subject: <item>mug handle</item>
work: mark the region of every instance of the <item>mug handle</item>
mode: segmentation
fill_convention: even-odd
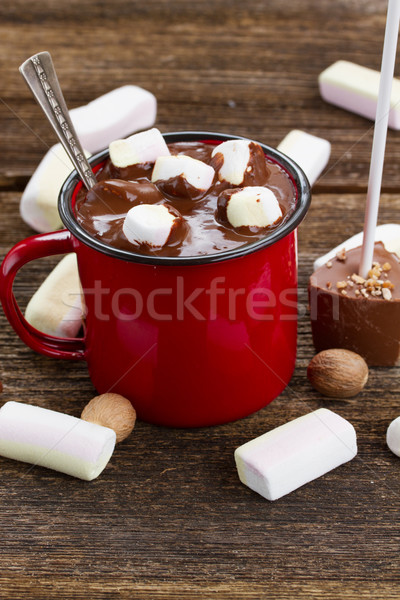
[[[47,233],[30,237],[16,244],[8,253],[4,259],[0,269],[0,296],[5,314],[14,329],[23,342],[35,351],[50,357],[75,360],[81,360],[85,358],[85,344],[82,338],[60,338],[43,333],[32,327],[24,317],[16,301],[13,291],[13,283],[16,275],[21,267],[32,260],[53,255],[70,253],[74,251],[73,239],[68,229],[55,232]]]

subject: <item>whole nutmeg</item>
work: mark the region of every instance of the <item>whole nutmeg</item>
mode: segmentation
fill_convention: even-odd
[[[110,428],[114,430],[116,434],[116,443],[121,442],[130,435],[134,427],[136,419],[136,412],[129,400],[119,394],[111,393],[106,393],[95,397],[86,405],[82,412],[81,417],[83,420]]]
[[[368,378],[368,367],[364,359],[356,353],[349,350],[341,349],[329,349],[321,352],[314,356],[310,362],[307,371],[307,376],[312,386],[323,395],[331,397],[344,398],[349,398],[355,396],[363,389],[367,382]]]

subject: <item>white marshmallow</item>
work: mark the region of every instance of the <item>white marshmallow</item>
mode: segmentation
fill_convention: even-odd
[[[387,430],[386,438],[387,444],[390,450],[396,455],[400,457],[400,417],[398,417],[391,422]]]
[[[158,129],[152,127],[152,129],[135,134],[125,139],[116,140],[110,143],[109,150],[112,163],[119,168],[123,168],[135,164],[151,162],[155,162],[159,156],[169,156],[170,154],[168,147],[162,135]]]
[[[146,244],[152,247],[161,247],[165,245],[171,233],[172,228],[177,217],[170,213],[164,205],[157,205],[141,204],[130,209],[127,214],[123,224],[123,232],[131,244]]]
[[[396,253],[400,257],[400,224],[384,224],[377,227],[375,231],[375,241],[381,241],[388,252]],[[315,271],[327,262],[335,257],[337,253],[344,249],[349,250],[357,247],[361,245],[363,240],[363,232],[361,232],[351,237],[324,255],[318,258],[314,262],[313,269]]]
[[[250,160],[250,146],[251,142],[248,140],[229,140],[217,146],[212,153],[212,158],[219,154],[223,155],[223,163],[218,172],[218,176],[221,181],[223,180],[235,185],[239,185],[243,182],[244,176]]]
[[[25,313],[26,320],[34,327],[40,331],[55,336],[71,338],[76,336],[82,324],[83,317],[82,294],[77,263],[76,254],[72,253],[64,257],[51,272],[32,297],[27,306]]]
[[[155,96],[148,91],[133,85],[126,85],[108,92],[88,104],[70,111],[71,117],[77,133],[83,147],[94,153],[106,148],[113,140],[124,137],[136,131],[149,128],[154,124],[156,118],[157,104]]]
[[[37,231],[42,232],[46,232],[58,229],[62,226],[57,204],[59,192],[64,182],[74,168],[73,165],[61,144],[55,144],[45,155],[29,181],[22,195],[20,205],[20,213],[23,220],[30,226]],[[85,151],[86,157],[91,155]]]
[[[346,61],[340,60],[329,67],[319,75],[319,82],[320,94],[325,101],[375,121],[380,77],[380,72]],[[397,130],[400,129],[400,80],[394,77],[391,94],[391,108],[389,116],[389,127]]]
[[[112,429],[92,423],[61,413],[39,407],[17,402],[7,402],[0,410],[0,455],[13,459],[49,468],[82,479],[89,481],[97,477],[103,470],[107,464],[114,450],[116,439],[116,434]]]
[[[98,98],[87,105],[71,110],[70,113],[78,136],[87,156],[104,148],[113,140],[130,134],[134,131],[152,126],[155,120],[157,107],[156,99],[151,93],[136,86],[127,85],[116,89]],[[59,143],[51,148],[42,160],[31,178],[21,198],[20,211],[23,220],[36,231],[46,232],[62,227],[57,207],[58,196],[63,183],[73,169],[72,162]]]
[[[312,135],[300,130],[291,130],[281,142],[278,147],[279,150],[288,156],[298,164],[304,171],[312,187],[327,165],[330,157],[331,150],[331,146],[330,142],[322,138]]]
[[[215,172],[213,168],[201,161],[185,155],[177,155],[175,156],[162,156],[158,157],[155,163],[152,174],[152,182],[155,182],[181,176],[193,187],[200,191],[207,191],[211,185],[214,178]]]
[[[250,226],[261,227],[265,227],[275,223],[278,219],[282,217],[282,212],[278,201],[274,193],[268,188],[257,186],[248,186],[232,194],[229,199],[227,205],[227,219],[233,227]]]
[[[235,452],[235,459],[240,481],[269,500],[276,500],[355,457],[357,453],[356,433],[352,425],[337,414],[325,408],[322,408],[289,422],[254,439],[237,448]]]

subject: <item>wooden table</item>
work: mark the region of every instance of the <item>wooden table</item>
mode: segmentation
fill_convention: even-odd
[[[400,369],[371,368],[368,386],[358,397],[345,401],[328,400],[309,387],[305,369],[313,353],[309,323],[305,308],[307,280],[314,258],[361,229],[372,138],[372,123],[321,101],[316,78],[323,69],[338,59],[347,59],[379,70],[387,4],[382,0],[293,0],[289,4],[278,0],[221,0],[190,2],[183,0],[78,0],[15,0],[0,5],[1,90],[0,247],[1,256],[17,241],[33,233],[19,218],[18,207],[22,189],[54,137],[18,72],[18,65],[35,52],[48,49],[52,54],[67,102],[72,109],[118,86],[133,83],[150,90],[159,98],[157,125],[162,131],[200,129],[236,133],[275,145],[294,127],[331,140],[332,154],[328,170],[315,186],[312,207],[299,231],[301,312],[297,369],[289,387],[272,405],[245,419],[223,426],[193,430],[166,429],[139,422],[133,435],[117,449],[107,469],[100,478],[89,484],[54,472],[1,458],[0,519],[0,598],[34,598],[243,599],[398,599],[400,595],[399,542],[400,461],[385,448],[385,433],[389,422],[400,414]],[[232,455],[238,445],[293,418],[325,405],[351,421],[358,432],[358,458],[272,504],[239,483]],[[95,393],[84,365],[52,360],[35,354],[19,340],[1,314],[0,343],[0,375],[5,387],[0,401],[19,400],[77,415]],[[380,222],[400,222],[400,132],[389,131]],[[54,258],[33,263],[19,276],[15,290],[22,307],[55,262]]]

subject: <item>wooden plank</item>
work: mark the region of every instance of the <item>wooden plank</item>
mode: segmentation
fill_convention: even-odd
[[[397,416],[400,385],[397,369],[371,369],[368,387],[356,398],[345,401],[323,398],[307,384],[306,367],[313,354],[307,314],[300,319],[298,363],[292,381],[283,394],[268,407],[240,421],[218,427],[189,430],[175,430],[138,423],[133,435],[118,448],[101,478],[88,484],[42,469],[0,458],[3,485],[0,490],[2,553],[1,588],[8,598],[83,597],[82,590],[92,598],[237,598],[322,599],[397,598],[399,574],[398,550],[400,537],[398,459],[385,448],[385,430],[391,419]],[[355,460],[272,504],[240,484],[232,459],[235,447],[271,428],[323,405],[350,419],[358,432],[359,454]],[[51,360],[35,354],[23,345],[0,316],[1,377],[5,388],[1,399],[25,401],[76,415],[95,392],[83,364]],[[305,303],[307,279],[316,256],[361,228],[363,195],[315,194],[309,215],[300,229],[300,296]],[[29,232],[16,213],[19,195],[13,192],[0,194],[2,220],[0,224],[1,253]],[[28,266],[17,281],[16,294],[23,304],[54,262],[43,260]],[[392,221],[400,212],[400,194],[382,197],[381,221]]]
[[[318,184],[325,190],[340,186],[356,190],[365,189],[371,146],[371,122],[326,104],[319,96],[317,77],[324,68],[339,58],[345,58],[373,68],[379,68],[384,25],[385,3],[353,2],[346,8],[325,2],[293,2],[283,13],[279,2],[263,3],[255,0],[246,7],[223,0],[216,4],[156,1],[144,6],[131,5],[120,0],[116,7],[94,6],[73,2],[67,12],[55,2],[48,0],[44,6],[35,0],[30,3],[28,12],[20,0],[12,10],[4,6],[0,10],[0,47],[3,56],[7,56],[7,48],[14,47],[13,55],[3,62],[0,111],[2,171],[0,183],[4,189],[21,189],[49,146],[56,141],[53,134],[18,72],[18,65],[34,52],[44,48],[51,50],[67,101],[71,108],[85,103],[117,86],[132,83],[145,87],[157,96],[159,103],[157,124],[163,131],[201,129],[238,133],[276,146],[289,130],[301,128],[332,141],[332,158],[329,170]],[[389,192],[396,184],[400,151],[396,132],[389,133],[384,186]],[[324,36],[319,35],[322,19]],[[110,27],[110,13],[115,16]],[[357,36],[354,28],[357,13]]]

